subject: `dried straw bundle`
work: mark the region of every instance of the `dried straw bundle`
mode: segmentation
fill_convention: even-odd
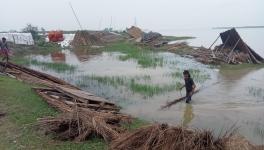
[[[165,124],[156,124],[148,126],[138,129],[131,133],[126,133],[122,135],[117,139],[113,141],[110,145],[110,149],[115,150],[136,150],[134,149],[141,150],[179,150],[220,150],[224,149],[225,142],[229,135],[221,138],[214,138],[214,137],[211,131],[191,130],[185,128],[180,126],[178,127],[171,127]]]

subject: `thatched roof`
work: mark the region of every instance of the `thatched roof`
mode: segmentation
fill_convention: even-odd
[[[244,42],[238,33],[234,28],[231,29],[224,32],[220,33],[220,36],[222,40],[223,44],[223,48],[235,50],[239,52],[243,52],[247,54],[248,53],[253,63],[263,63],[264,61],[264,59],[252,49]]]

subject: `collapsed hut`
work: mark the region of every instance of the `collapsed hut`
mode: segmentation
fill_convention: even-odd
[[[165,45],[168,44],[168,41],[167,41],[162,38],[162,34],[161,34],[157,32],[151,32],[153,31],[148,32],[144,32],[138,27],[132,26],[131,28],[127,29],[127,34],[133,39],[137,42],[142,44],[154,47],[160,47]]]
[[[221,63],[236,64],[248,63],[259,64],[264,63],[264,59],[245,43],[238,33],[234,28],[231,29],[221,33],[220,34],[217,38],[212,44],[209,48],[206,48],[202,47],[194,49],[191,54],[193,56],[200,62],[209,64],[212,63],[217,64]],[[216,42],[217,42],[220,37],[223,43],[217,46],[216,45],[214,49],[211,49]]]
[[[77,31],[75,34],[73,41],[71,42],[71,46],[72,45],[76,47],[81,46],[87,46],[98,45],[102,45],[103,43],[101,39],[97,36],[93,34],[91,34],[87,31],[83,30],[81,31]]]
[[[246,44],[242,39],[238,33],[234,28],[231,29],[221,33],[220,34],[221,39],[223,43],[215,49],[216,54],[220,49],[220,53],[225,49],[228,51],[224,58],[228,63],[248,62],[250,63],[259,64],[264,62],[264,59]]]

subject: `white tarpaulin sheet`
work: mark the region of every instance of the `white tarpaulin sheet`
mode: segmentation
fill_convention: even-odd
[[[4,37],[8,40],[6,41],[12,42],[16,44],[32,45],[34,45],[34,41],[32,36],[31,33],[0,33],[0,36],[1,40],[3,36]]]

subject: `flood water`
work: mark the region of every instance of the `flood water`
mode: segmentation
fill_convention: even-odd
[[[76,71],[64,72],[57,72],[51,68],[47,68],[32,63],[30,67],[34,69],[54,75],[80,87],[85,90],[105,98],[122,106],[122,112],[153,122],[166,122],[170,124],[180,124],[194,128],[207,129],[212,129],[217,135],[223,130],[229,129],[233,125],[239,128],[239,132],[255,144],[264,144],[264,87],[264,68],[256,66],[233,70],[213,68],[199,63],[190,58],[186,58],[178,56],[172,53],[164,52],[155,53],[163,61],[162,65],[154,66],[144,67],[134,59],[124,60],[118,59],[125,54],[117,52],[87,52],[63,50],[63,59],[57,59],[49,55],[44,56],[40,55],[34,55],[28,56],[31,60],[35,60],[49,62],[60,62],[72,65],[76,67]],[[198,94],[194,95],[191,104],[179,103],[166,110],[160,110],[160,107],[170,101],[185,95],[184,89],[181,92],[176,90],[178,83],[183,84],[181,73],[183,69],[188,69],[193,70],[193,76],[198,88],[202,89]]]

